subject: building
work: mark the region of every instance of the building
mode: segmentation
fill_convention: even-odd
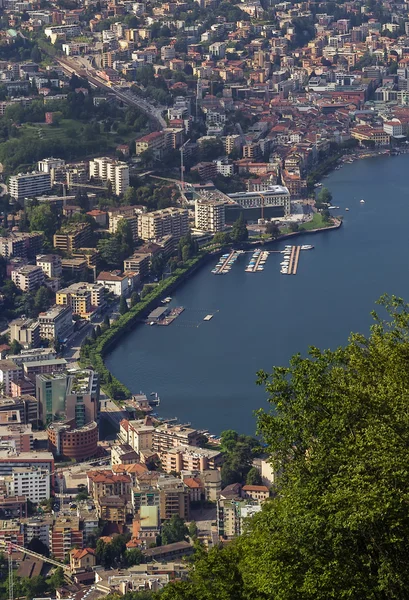
[[[126,523],[127,507],[127,499],[122,496],[106,496],[99,499],[99,501],[96,505],[99,518],[109,523],[124,524]]]
[[[59,277],[62,275],[61,258],[59,255],[53,254],[46,255],[38,255],[36,258],[36,263],[42,270],[46,276],[50,278]]]
[[[80,527],[80,521],[78,517],[74,516],[67,516],[63,515],[58,517],[53,525],[50,536],[50,550],[56,559],[63,562],[69,555],[71,549],[76,547],[81,548],[83,547],[83,532]]]
[[[24,265],[17,269],[12,271],[11,278],[15,285],[25,293],[34,291],[43,284],[44,280],[44,275],[43,271],[40,267],[33,265]]]
[[[70,421],[75,422],[76,426],[80,427],[98,420],[99,414],[99,376],[95,371],[83,369],[69,374],[67,380],[66,397],[65,404],[66,418]]]
[[[160,517],[162,521],[170,519],[174,515],[178,515],[185,520],[189,520],[189,492],[187,488],[180,479],[161,476],[158,480],[157,486],[160,492]]]
[[[33,503],[37,503],[50,498],[51,489],[50,488],[50,473],[48,470],[25,467],[15,467],[11,476],[12,478],[12,495],[25,496]]]
[[[259,486],[253,485],[245,485],[242,489],[242,494],[243,498],[252,500],[256,501],[261,504],[262,503],[269,498],[270,494],[268,487],[263,485]]]
[[[117,232],[119,223],[125,220],[129,225],[132,232],[133,240],[137,242],[138,236],[138,216],[135,214],[130,215],[125,213],[125,214],[119,212],[115,212],[115,214],[110,215],[109,222],[109,232],[113,234]]]
[[[62,372],[66,370],[68,366],[68,362],[62,358],[60,359],[55,359],[25,363],[23,365],[24,376],[30,379],[35,378],[36,375],[52,373]]]
[[[69,424],[65,423],[51,423],[47,429],[48,441],[49,450],[56,456],[61,457],[65,460],[81,461],[96,456],[98,448],[98,426],[96,422],[92,422],[80,427],[73,427]]]
[[[13,199],[20,202],[27,198],[32,198],[48,192],[51,190],[51,178],[50,173],[40,172],[33,172],[31,173],[27,173],[14,175],[9,178],[8,188],[8,192]]]
[[[70,253],[77,249],[87,247],[91,239],[91,229],[89,223],[80,223],[68,226],[53,235],[53,243],[54,247],[65,252]]]
[[[223,456],[219,451],[209,449],[205,449],[194,446],[180,446],[163,451],[160,455],[161,465],[165,472],[170,473],[174,472],[179,473],[182,471],[195,471],[202,472],[209,469],[216,469],[222,466]]]
[[[43,236],[42,232],[25,233],[15,232],[10,232],[6,237],[0,237],[0,253],[4,258],[9,259],[12,257],[18,257],[29,258],[36,255],[40,251],[43,240]]]
[[[123,194],[129,186],[129,168],[127,164],[123,162],[114,160],[107,157],[103,157],[99,158],[95,158],[89,162],[89,174],[91,179],[93,178],[105,182],[109,181],[112,186],[112,191],[117,195]]]
[[[158,210],[152,212],[139,215],[138,222],[138,237],[144,240],[151,241],[159,240],[165,236],[172,235],[177,241],[189,232],[188,209],[172,208],[166,208],[168,209]]]
[[[12,441],[15,448],[18,453],[23,452],[29,452],[33,450],[33,438],[32,425],[19,423],[12,418],[16,416],[17,411],[11,411],[15,414],[10,415],[7,413],[1,413],[1,417],[6,417],[0,420],[0,441],[3,446],[10,441]],[[7,418],[12,415],[11,419]]]
[[[18,453],[8,448],[6,449],[0,449],[0,476],[13,474],[12,473],[14,469],[20,467],[33,467],[47,471],[51,474],[55,472],[53,455],[49,452],[41,451],[43,452],[24,452]],[[53,477],[51,480],[51,487],[53,484]]]
[[[9,338],[10,342],[17,340],[24,348],[37,348],[40,344],[40,326],[37,320],[33,319],[19,318],[10,322],[9,327]]]
[[[138,278],[135,273],[126,273],[122,274],[118,271],[110,272],[102,271],[97,278],[97,283],[101,284],[105,288],[116,296],[126,296],[131,293]]]
[[[21,522],[24,534],[24,546],[27,547],[27,546],[33,538],[38,538],[48,549],[50,546],[50,534],[53,523],[53,515],[44,515],[40,517],[36,516],[25,519]]]
[[[128,444],[120,444],[111,447],[111,466],[117,465],[134,464],[139,462],[139,456],[137,452]]]
[[[162,131],[157,131],[148,134],[136,140],[136,154],[140,155],[148,151],[152,152],[153,156],[157,158],[161,158],[165,150],[166,142],[165,133]]]
[[[98,309],[105,304],[105,291],[102,284],[94,284],[79,282],[80,283],[75,283],[66,288],[57,291],[56,296],[56,304],[59,306],[69,306],[74,314],[87,319]]]
[[[40,327],[40,336],[45,339],[52,340],[58,340],[62,342],[71,335],[73,330],[72,311],[69,306],[53,306],[45,312],[39,314],[38,319]]]
[[[5,360],[0,360],[0,384],[2,391],[4,395],[11,395],[11,385],[12,381],[16,381],[20,378],[21,374],[21,368],[12,361],[7,359],[3,359]]]
[[[84,548],[82,549],[73,549],[70,553],[70,566],[72,571],[83,570],[89,570],[96,566],[96,558],[95,551],[91,548]]]
[[[202,231],[209,231],[214,233],[225,230],[225,202],[203,199],[198,199],[195,203],[195,227]]]
[[[290,194],[287,188],[283,186],[276,185],[263,192],[257,192],[253,191],[249,192],[240,192],[229,194],[230,199],[245,209],[260,208],[264,210],[269,207],[282,207],[285,215],[289,215],[291,211]]]
[[[134,272],[139,278],[141,280],[148,276],[150,271],[150,256],[147,254],[140,254],[136,253],[124,260],[124,272]]]
[[[39,417],[44,425],[48,424],[54,421],[65,417],[67,382],[68,376],[64,373],[52,373],[48,374],[36,375],[36,396],[38,400],[40,412]]]
[[[154,451],[159,453],[172,448],[180,446],[193,446],[197,447],[198,443],[199,432],[195,429],[182,425],[173,425],[168,423],[164,423],[154,428],[152,439],[152,448]]]
[[[401,122],[397,119],[393,119],[390,121],[385,121],[383,125],[383,130],[384,128],[385,133],[392,137],[398,137],[403,135],[403,126]]]
[[[116,474],[108,469],[100,471],[96,470],[87,472],[88,491],[96,504],[102,496],[125,496],[130,498],[131,490],[131,477],[127,474]]]

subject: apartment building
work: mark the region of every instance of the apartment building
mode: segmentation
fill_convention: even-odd
[[[218,534],[225,539],[232,539],[242,534],[244,530],[244,526],[245,520],[253,516],[261,511],[261,505],[256,503],[252,503],[248,500],[238,498],[236,499],[224,499],[220,498],[217,503],[217,520]]]
[[[257,486],[259,485],[245,485],[242,489],[242,494],[243,498],[252,500],[256,501],[261,504],[262,503],[269,498],[270,494],[268,487],[263,485]]]
[[[143,420],[135,420],[131,421],[125,420],[121,420],[120,427],[119,437],[122,442],[130,445],[137,453],[150,450],[153,446],[153,435],[154,429],[151,419],[148,417]]]
[[[185,520],[189,520],[189,491],[180,479],[169,477],[159,477],[157,485],[160,492],[160,502],[159,507],[160,513],[160,517],[162,521],[170,519],[174,515],[178,515]]]
[[[54,247],[71,254],[76,249],[87,247],[91,240],[91,229],[89,223],[80,223],[68,226],[53,235],[53,243]]]
[[[29,363],[24,363],[23,368],[25,376],[30,379],[35,378],[36,375],[40,374],[44,374],[62,372],[66,370],[68,365],[67,361],[62,358],[60,359],[54,359],[42,361],[37,361]]]
[[[44,283],[44,273],[41,267],[34,265],[25,265],[11,272],[11,278],[15,285],[25,293],[34,291]]]
[[[109,232],[113,234],[117,232],[119,223],[126,220],[129,225],[132,232],[133,240],[137,242],[138,236],[138,216],[135,214],[131,215],[127,214],[123,214],[120,212],[112,215],[109,219]]]
[[[43,515],[42,517],[36,516],[25,519],[21,521],[23,527],[24,537],[24,546],[26,547],[34,537],[38,539],[49,548],[50,546],[50,534],[53,523],[53,515]]]
[[[95,158],[89,162],[89,172],[90,178],[98,179],[104,182],[109,181],[111,182],[113,192],[117,195],[123,194],[129,186],[129,168],[127,164],[123,162],[114,160],[108,157],[103,157],[99,158]]]
[[[51,190],[51,180],[50,173],[40,172],[34,172],[21,174],[23,173],[9,177],[8,192],[13,199],[17,201],[24,201],[25,198],[32,198],[48,192]]]
[[[126,523],[127,507],[127,499],[122,496],[106,496],[101,498],[100,498],[96,506],[99,518],[109,523],[113,523],[122,525]]]
[[[40,326],[40,336],[45,339],[63,341],[70,336],[73,330],[72,311],[69,306],[54,306],[45,312],[39,314],[38,319]]]
[[[138,237],[144,240],[151,241],[159,240],[165,236],[172,235],[176,241],[187,234],[189,230],[188,213],[188,209],[172,208],[166,208],[168,209],[158,210],[152,212],[139,215],[138,224]]]
[[[53,455],[49,452],[45,451],[37,452],[24,452],[18,453],[9,448],[6,449],[0,449],[0,476],[13,474],[12,473],[14,469],[20,467],[33,467],[45,470],[51,473],[55,472]]]
[[[37,348],[40,344],[40,326],[37,320],[33,319],[20,318],[12,321],[9,325],[9,338],[10,342],[17,340],[24,348]]]
[[[136,253],[124,260],[124,272],[133,272],[139,276],[140,280],[144,279],[145,277],[149,275],[150,267],[150,256],[147,254],[140,254]]]
[[[38,255],[36,258],[36,263],[42,270],[46,276],[50,278],[59,277],[62,275],[61,257],[55,254],[49,254],[47,255]]]
[[[165,149],[165,133],[162,131],[156,131],[148,134],[136,140],[136,154],[139,155],[147,151],[151,151],[155,157],[159,158],[162,156]]]
[[[66,515],[57,518],[52,528],[50,536],[50,550],[56,559],[63,562],[69,555],[72,548],[76,547],[83,548],[83,532],[80,527],[80,521],[79,517],[73,516],[64,516]]]
[[[21,367],[20,367],[12,361],[8,359],[3,359],[5,360],[0,360],[0,384],[2,391],[4,395],[11,395],[11,385],[12,381],[16,381],[20,378],[21,374]]]
[[[69,306],[71,309],[73,314],[81,316],[83,318],[89,318],[95,311],[95,310],[103,305],[105,301],[105,293],[103,285],[99,284],[94,284],[79,282],[80,283],[75,283],[66,288],[57,291],[56,296],[56,304],[59,306]]]
[[[125,496],[130,498],[131,490],[131,477],[126,474],[116,474],[109,470],[104,470],[102,471],[90,471],[87,473],[88,491],[96,504],[98,503],[100,498],[108,496]]]
[[[33,450],[33,439],[32,424],[27,424],[19,423],[11,421],[11,422],[7,419],[1,419],[0,424],[0,441],[2,445],[4,445],[11,440],[17,452],[29,452]],[[8,417],[8,413],[2,413],[2,416]]]
[[[30,233],[10,232],[6,237],[0,237],[0,255],[4,256],[7,259],[14,257],[22,257],[24,258],[34,256],[40,251],[43,240],[43,234],[40,232]]]
[[[223,464],[223,457],[220,451],[199,448],[195,446],[179,446],[164,451],[160,453],[161,465],[166,473],[186,471],[195,471],[202,472],[209,469],[217,469]]]
[[[182,425],[174,425],[167,423],[165,423],[154,428],[152,443],[152,449],[159,453],[168,449],[180,446],[193,446],[197,447],[197,443],[199,432],[195,429]]]
[[[48,470],[25,467],[15,467],[11,476],[12,480],[12,495],[26,496],[31,502],[36,503],[49,499],[51,491],[50,482],[50,473]]]
[[[220,201],[204,199],[197,199],[195,205],[195,227],[202,231],[209,231],[214,233],[225,230],[225,203]]]

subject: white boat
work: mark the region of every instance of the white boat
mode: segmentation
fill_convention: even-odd
[[[345,211],[349,211],[349,208],[345,208]]]
[[[314,246],[310,245],[302,245],[301,248],[301,250],[310,250],[314,248]]]
[[[362,199],[360,201],[361,204],[365,203],[365,201],[366,200]]]

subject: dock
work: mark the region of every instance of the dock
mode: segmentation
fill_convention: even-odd
[[[210,314],[206,315],[203,319],[203,321],[209,321],[213,318],[213,314]]]
[[[156,323],[158,325],[165,326],[169,325],[184,311],[184,307],[175,307],[170,310],[163,318],[159,319]]]
[[[296,275],[298,267],[299,258],[301,249],[302,249],[301,246],[291,246],[291,249],[290,254],[288,258],[288,265],[287,270],[283,272],[283,270],[281,271],[283,274],[292,275]],[[286,268],[285,266],[284,269]]]
[[[239,255],[240,251],[233,251],[228,254],[223,255],[219,261],[216,266],[212,271],[213,274],[225,274],[229,272],[233,264],[237,259]]]
[[[264,270],[264,264],[268,258],[269,252],[267,251],[262,251],[258,248],[252,255],[250,261],[245,270],[247,272],[255,273]]]

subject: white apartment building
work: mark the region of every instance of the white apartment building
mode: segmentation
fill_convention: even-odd
[[[14,467],[12,474],[13,495],[26,496],[32,503],[37,503],[50,498],[50,474],[48,470],[25,467]]]
[[[124,219],[127,221],[132,231],[133,239],[135,242],[138,238],[138,216],[135,214],[131,216],[124,214],[119,213],[112,216],[109,220],[109,233],[117,233],[119,223]]]
[[[51,190],[51,178],[50,173],[36,172],[21,174],[23,173],[9,177],[8,192],[14,200],[21,201],[27,198],[39,196]]]
[[[11,383],[18,380],[21,374],[21,367],[17,365],[13,360],[5,359],[0,361],[0,395],[11,396]]]
[[[189,229],[188,216],[188,209],[168,208],[167,209],[159,210],[139,215],[138,220],[138,237],[144,240],[149,241],[158,240],[168,235],[172,235],[177,240],[188,233]]]
[[[45,36],[50,38],[56,35],[61,35],[63,34],[68,37],[73,37],[78,35],[82,32],[79,24],[71,24],[69,25],[54,25],[50,27],[45,27],[44,32]]]
[[[386,133],[392,137],[402,136],[403,134],[403,127],[401,122],[397,119],[393,119],[390,121],[385,121],[383,125],[383,128],[385,132]]]
[[[166,46],[162,46],[161,51],[161,59],[164,61],[173,59],[176,55],[174,46],[172,45],[168,45]]]
[[[62,341],[70,335],[73,329],[72,311],[70,306],[53,306],[48,311],[39,314],[38,319],[40,326],[40,336],[46,339],[53,340],[53,339]]]
[[[51,173],[55,169],[65,166],[65,160],[57,158],[50,157],[37,162],[37,168],[38,172]]]
[[[11,278],[15,285],[24,292],[30,292],[36,290],[44,281],[44,273],[41,267],[34,265],[25,265],[11,272]]]
[[[217,160],[219,161],[216,161],[217,169],[217,173],[218,173],[226,177],[231,177],[234,173],[234,165],[225,161],[221,160]]]
[[[89,162],[89,172],[90,178],[100,179],[102,181],[111,181],[113,192],[117,195],[123,194],[129,186],[129,168],[126,163],[114,160],[108,157],[102,157],[100,158],[95,158]]]
[[[197,199],[195,205],[195,227],[202,231],[209,231],[214,233],[225,230],[225,202],[205,199]]]
[[[61,257],[55,254],[51,254],[47,255],[36,255],[36,264],[41,268],[45,275],[51,278],[61,276],[62,272],[62,268]]]

